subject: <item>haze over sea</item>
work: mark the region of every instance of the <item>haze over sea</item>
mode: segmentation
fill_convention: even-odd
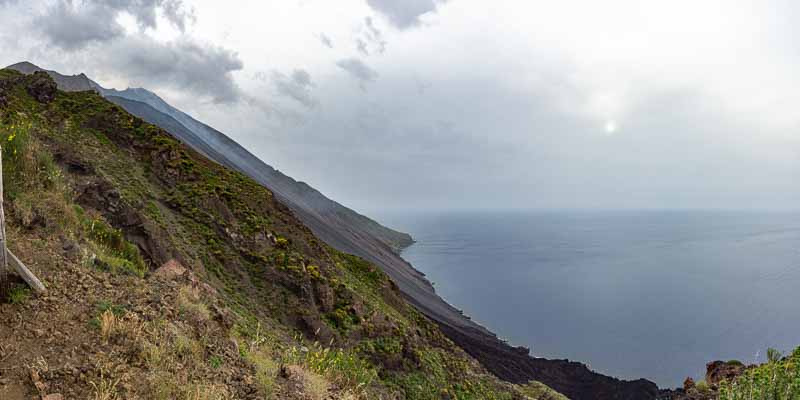
[[[702,377],[706,361],[737,359],[747,363],[762,360],[768,346],[790,352],[800,339],[800,308],[796,299],[800,289],[800,212],[714,211],[517,211],[513,212],[400,212],[384,215],[383,222],[410,233],[418,242],[404,251],[402,256],[427,275],[441,296],[473,318],[508,339],[512,344],[529,346],[535,356],[576,359],[603,373],[628,379],[645,377],[664,387],[680,386],[686,376]]]

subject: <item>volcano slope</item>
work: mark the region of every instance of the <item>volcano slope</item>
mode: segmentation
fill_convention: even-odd
[[[171,134],[202,154],[221,164],[244,173],[270,189],[277,201],[286,205],[323,241],[341,251],[357,255],[378,266],[397,284],[403,297],[439,325],[441,330],[454,342],[480,361],[482,365],[495,375],[509,382],[523,384],[531,380],[539,380],[576,399],[652,399],[657,395],[657,386],[647,380],[625,381],[595,373],[582,364],[565,360],[550,360],[531,357],[524,348],[514,348],[489,331],[472,321],[437,295],[429,281],[396,253],[397,246],[390,243],[404,240],[402,235],[386,236],[386,230],[380,231],[384,238],[395,238],[391,240],[376,240],[367,234],[353,234],[359,230],[339,213],[332,216],[318,210],[318,202],[298,202],[297,199],[319,199],[320,193],[310,188],[304,191],[302,182],[297,182],[260,161],[223,134],[174,109],[152,93],[142,89],[116,91],[103,89],[83,75],[68,77],[52,71],[45,71],[66,89],[92,87],[133,114],[169,130]],[[194,132],[171,116],[176,113],[196,125],[208,128],[201,133]],[[42,70],[28,62],[9,67],[28,73]],[[159,110],[166,107],[171,111],[169,116]],[[318,194],[313,196],[301,195],[297,191]],[[234,143],[229,146],[218,146],[219,143]],[[131,100],[132,98],[149,101],[147,103]],[[152,104],[160,105],[158,110]]]
[[[365,260],[338,251],[318,240],[272,193],[252,179],[209,160],[177,141],[163,130],[131,115],[93,91],[62,92],[46,73],[23,74],[0,69],[0,132],[10,248],[49,286],[47,294],[35,298],[21,284],[13,288],[0,306],[0,398],[14,400],[61,393],[65,398],[188,399],[506,399],[559,398],[558,394],[538,383],[515,385],[500,381],[446,337],[436,325],[404,300],[396,286],[381,270]]]

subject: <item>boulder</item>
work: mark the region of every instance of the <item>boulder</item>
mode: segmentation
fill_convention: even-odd
[[[709,385],[718,386],[723,380],[730,381],[742,374],[747,369],[741,362],[732,362],[714,361],[707,364],[706,381]]]
[[[685,391],[689,391],[691,389],[695,388],[695,383],[694,381],[691,377],[687,377],[683,384],[683,387]]]
[[[179,262],[174,259],[171,259],[165,263],[154,272],[154,275],[168,280],[173,280],[181,276],[186,272],[186,268],[182,266]]]
[[[44,104],[51,102],[55,99],[57,92],[57,85],[47,73],[38,70],[37,72],[30,76],[27,88],[28,93],[37,101]]]

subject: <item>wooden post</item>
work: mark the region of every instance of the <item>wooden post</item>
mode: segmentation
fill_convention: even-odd
[[[22,262],[8,249],[6,249],[7,261],[11,264],[14,269],[25,281],[35,292],[40,294],[46,292],[46,289],[44,285]]]
[[[7,295],[10,288],[9,276],[9,262],[14,269],[36,293],[43,293],[47,290],[40,280],[7,248],[7,244],[5,232],[5,222],[3,204],[3,190],[2,167],[2,147],[0,147],[0,297]]]
[[[3,204],[3,185],[2,162],[2,147],[0,147],[0,251],[0,295],[5,296],[8,292],[9,289],[8,264],[6,248],[5,224]]]

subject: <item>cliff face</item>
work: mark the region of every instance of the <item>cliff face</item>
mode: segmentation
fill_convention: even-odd
[[[381,268],[395,283],[406,300],[438,324],[443,332],[454,342],[482,363],[490,372],[509,382],[524,383],[530,380],[537,380],[552,387],[573,399],[655,399],[658,390],[655,384],[646,380],[622,381],[596,373],[579,363],[530,357],[527,352],[511,346],[501,340],[493,333],[472,321],[437,295],[433,287],[425,277],[399,256],[398,251],[412,242],[410,236],[393,231],[328,199],[314,189],[283,174],[258,159],[225,135],[199,122],[169,105],[153,93],[143,89],[129,89],[125,91],[107,90],[93,83],[93,88],[132,114],[161,127],[194,150],[219,164],[240,172],[270,189],[278,201],[288,206],[302,223],[324,242],[340,251],[359,256]]]

